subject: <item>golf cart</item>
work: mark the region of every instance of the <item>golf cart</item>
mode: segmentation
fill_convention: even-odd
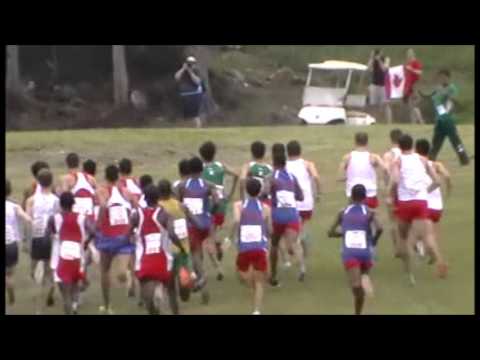
[[[376,119],[363,111],[366,105],[367,99],[366,92],[367,66],[362,64],[342,61],[327,61],[322,63],[309,65],[309,72],[303,96],[303,107],[298,116],[304,124],[321,125],[335,125],[339,124],[354,125],[371,125],[376,123]]]

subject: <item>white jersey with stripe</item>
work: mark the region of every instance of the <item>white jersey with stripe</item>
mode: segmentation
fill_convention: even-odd
[[[51,193],[46,194],[41,192],[34,195],[33,200],[32,218],[33,222],[32,229],[32,234],[33,238],[40,238],[45,236],[48,218],[58,212],[59,212],[59,198],[55,194]]]
[[[5,239],[6,245],[8,245],[19,241],[20,238],[19,235],[17,212],[17,208],[21,206],[9,200],[6,200],[5,207]]]
[[[132,206],[131,206],[130,202],[125,199],[117,186],[112,186],[111,190],[111,194],[107,202],[107,207],[109,207],[113,205],[118,204],[123,206],[130,210],[131,210]]]
[[[353,187],[359,184],[364,185],[367,191],[367,197],[375,197],[377,194],[377,174],[371,162],[371,153],[367,151],[352,151],[347,165],[346,174],[347,179],[346,184],[346,195],[349,199]]]
[[[300,211],[312,211],[314,207],[313,191],[312,186],[312,179],[307,167],[307,165],[304,159],[299,159],[291,161],[287,161],[286,168],[288,172],[292,174],[296,177],[304,196],[304,200],[300,202],[297,202],[297,209]]]
[[[431,180],[427,173],[425,165],[418,154],[413,153],[411,154],[402,154],[400,157],[400,176],[398,186],[398,197],[399,201],[427,200],[427,189]]]
[[[81,172],[77,172],[76,175],[76,182],[72,189],[71,190],[72,194],[76,194],[79,190],[86,190],[92,194],[93,195],[95,194],[95,190],[92,185],[88,180],[86,176],[86,175]]]
[[[434,210],[440,211],[443,210],[443,201],[441,189],[439,186],[438,188],[427,194],[427,198],[428,206],[429,209]],[[427,173],[428,179],[428,186],[430,186],[431,185],[433,181],[430,176],[429,177]],[[428,164],[432,167],[433,167],[433,162],[428,160]]]
[[[142,191],[132,178],[128,178],[124,181],[126,182],[126,187],[129,192],[134,195],[140,196],[142,195]]]

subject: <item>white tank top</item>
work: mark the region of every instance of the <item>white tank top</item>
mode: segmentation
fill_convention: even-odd
[[[74,194],[78,191],[82,189],[89,191],[92,195],[96,193],[93,187],[86,177],[82,172],[77,172],[76,174],[77,180],[74,186],[71,191]]]
[[[109,207],[115,204],[119,204],[127,208],[127,209],[131,209],[131,205],[122,195],[120,191],[117,186],[113,186],[111,192],[110,198],[109,198],[107,203],[107,207]]]
[[[297,209],[300,211],[309,211],[313,210],[314,206],[313,192],[312,187],[312,181],[311,176],[307,169],[306,162],[302,159],[299,159],[291,161],[287,161],[286,168],[288,172],[292,174],[296,177],[304,196],[304,200],[300,202],[297,202]]]
[[[364,185],[367,191],[367,197],[375,197],[377,194],[377,175],[375,169],[371,163],[371,154],[367,151],[351,151],[350,157],[347,168],[346,194],[347,198],[351,196],[351,191],[354,186],[360,184]]]
[[[392,149],[390,150],[393,156],[393,159],[392,160],[394,161],[400,157],[402,153],[400,148],[396,147],[392,147],[394,148],[390,148]]]
[[[11,201],[6,200],[5,209],[5,239],[6,245],[14,243],[19,241],[18,222],[16,212],[18,205]]]
[[[428,175],[424,164],[418,154],[410,154],[406,155],[402,154],[400,157],[400,177],[398,187],[398,198],[400,201],[423,200],[427,200],[427,189],[431,180]]]
[[[142,195],[142,191],[141,190],[137,185],[133,179],[129,178],[127,178],[126,181],[126,187],[131,194],[136,195]]]
[[[439,187],[433,191],[432,192],[427,194],[427,198],[428,206],[429,209],[436,210],[440,211],[443,210],[443,202],[441,188]],[[430,186],[433,181],[432,180],[427,173],[428,179],[428,186]],[[429,164],[432,168],[433,166],[433,162],[429,160]]]
[[[41,189],[42,189],[40,184],[36,183],[34,194],[35,195],[41,193]]]
[[[53,215],[59,211],[59,200],[57,196],[53,193],[45,194],[41,192],[34,195],[33,202],[33,212],[32,238],[40,238],[45,236],[46,226],[47,226],[48,218]]]

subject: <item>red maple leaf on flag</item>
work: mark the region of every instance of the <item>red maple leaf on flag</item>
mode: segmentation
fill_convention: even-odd
[[[400,87],[403,82],[403,78],[401,77],[397,74],[395,74],[394,77],[393,82],[394,86],[398,88],[399,87]]]

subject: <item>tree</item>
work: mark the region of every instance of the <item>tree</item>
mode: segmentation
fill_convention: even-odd
[[[126,62],[125,49],[125,45],[112,45],[113,65],[113,78],[114,98],[114,102],[116,106],[121,106],[129,103],[129,82],[127,69]]]
[[[21,86],[19,64],[19,58],[18,45],[7,45],[7,68],[6,87],[9,92],[14,95],[21,95]]]
[[[204,83],[206,90],[205,98],[204,108],[206,115],[210,115],[214,113],[218,110],[218,106],[214,100],[210,85],[209,78],[209,64],[211,59],[212,51],[211,46],[191,45],[186,47],[185,52],[186,56],[192,56],[196,57],[201,76],[204,81]]]

